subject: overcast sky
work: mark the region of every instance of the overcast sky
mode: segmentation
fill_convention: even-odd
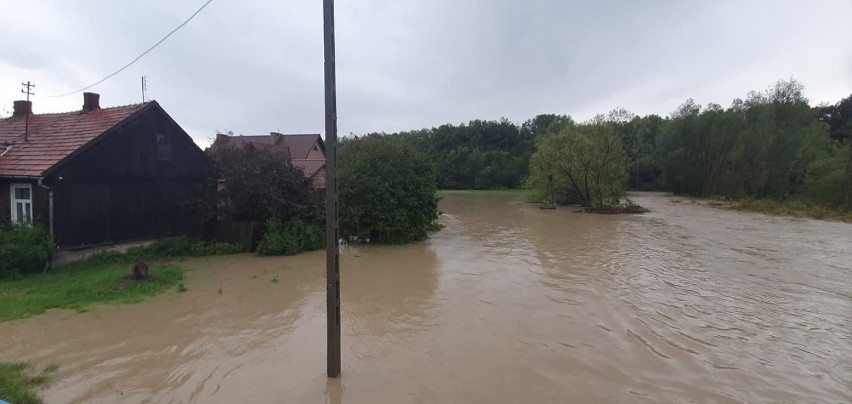
[[[803,83],[811,103],[836,102],[852,93],[852,0],[776,1],[665,1],[457,0],[337,0],[337,63],[339,126],[340,134],[406,130],[471,120],[508,118],[519,123],[540,113],[568,114],[581,121],[620,106],[639,114],[668,114],[687,98],[728,106],[734,98],[744,97],[749,90],[762,90],[779,79],[793,77]],[[322,0],[214,0],[195,19],[129,69],[88,91],[100,93],[102,107],[141,102],[141,75],[149,77],[149,97],[157,100],[200,145],[206,146],[218,130],[245,134],[322,132],[324,127],[322,25]],[[34,112],[39,113],[78,110],[82,104],[82,94],[56,98],[47,97],[85,87],[129,62],[192,14],[205,0],[54,0],[0,0],[0,113],[11,111],[13,99],[21,99],[20,81],[35,82]]]

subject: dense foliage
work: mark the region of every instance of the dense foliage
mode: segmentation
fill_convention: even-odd
[[[325,247],[325,233],[322,224],[316,223],[307,223],[297,218],[291,220],[286,223],[277,218],[270,218],[267,222],[263,237],[257,248],[257,254],[262,256],[283,255],[294,255],[301,252],[322,249]]]
[[[531,158],[531,174],[526,185],[535,200],[542,200],[550,195],[551,189],[556,203],[565,204],[579,204],[583,206],[601,206],[606,202],[613,201],[617,203],[626,192],[627,160],[621,141],[615,133],[616,122],[609,121],[602,117],[581,125],[577,125],[566,117],[553,122],[547,132],[538,139],[537,151]]]
[[[388,135],[405,141],[421,152],[428,154],[438,169],[437,184],[440,189],[508,189],[519,188],[528,173],[529,160],[534,150],[534,140],[536,132],[541,126],[547,126],[550,115],[543,115],[520,126],[505,119],[494,121],[475,120],[458,126],[449,124],[434,128],[396,133]]]
[[[215,164],[215,175],[208,184],[198,190],[197,195],[190,207],[190,211],[202,221],[216,217],[223,219],[237,221],[264,221],[272,217],[277,217],[287,220],[297,217],[302,218],[316,218],[320,212],[317,195],[310,182],[299,169],[293,167],[287,156],[265,149],[256,148],[250,144],[240,147],[214,147],[207,150]]]
[[[554,190],[560,202],[594,204],[619,194],[624,188],[614,184],[624,171],[624,186],[630,189],[669,191],[697,196],[723,196],[745,199],[795,200],[841,210],[852,210],[852,95],[833,105],[811,106],[803,96],[803,85],[793,80],[782,80],[764,91],[749,93],[744,99],[737,99],[727,108],[712,103],[702,106],[689,99],[668,117],[653,115],[640,117],[620,108],[581,125],[565,126],[565,122],[572,122],[568,116],[540,115],[519,126],[507,121],[472,121],[467,125],[451,125],[387,135],[403,140],[429,155],[438,171],[438,187],[446,189],[468,188],[493,189],[517,187],[525,181],[535,198],[542,198],[549,176],[553,174]],[[604,164],[613,186],[586,191],[585,179],[596,180],[593,164]],[[608,144],[611,151],[621,150],[623,154],[613,153],[614,162],[598,151]],[[573,173],[574,183],[565,174],[565,169]],[[619,144],[612,144],[613,133]],[[582,182],[575,177],[582,172]]]
[[[50,235],[41,225],[13,225],[6,221],[0,219],[0,279],[15,279],[27,274],[44,270],[47,266],[55,247]]]
[[[435,170],[428,156],[415,150],[408,144],[397,139],[378,136],[345,139],[340,145],[339,190],[340,229],[341,237],[353,240],[396,244],[410,242],[427,238],[427,232],[434,227],[438,216]]]

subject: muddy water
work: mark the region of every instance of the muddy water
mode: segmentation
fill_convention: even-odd
[[[328,382],[325,376],[324,254],[313,253],[287,258],[261,259],[246,255],[190,260],[189,292],[167,294],[137,305],[98,307],[85,314],[57,311],[23,321],[0,323],[0,360],[30,360],[38,363],[57,362],[61,368],[57,382],[43,394],[48,402],[361,403],[452,402],[766,402],[852,402],[852,225],[742,213],[670,201],[665,195],[641,194],[635,199],[655,211],[641,216],[604,216],[540,210],[513,197],[451,194],[442,201],[445,229],[428,242],[408,246],[345,248],[343,255],[343,378]]]

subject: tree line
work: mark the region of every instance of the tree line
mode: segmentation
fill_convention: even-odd
[[[568,115],[542,114],[519,125],[504,119],[496,121],[473,120],[467,124],[442,126],[405,132],[372,134],[367,136],[386,136],[404,141],[430,157],[437,171],[437,186],[442,189],[493,189],[526,187],[534,198],[542,198],[552,192],[560,203],[597,205],[622,197],[627,189],[666,191],[695,196],[725,196],[735,198],[795,199],[835,208],[850,209],[852,190],[852,153],[850,146],[852,127],[852,95],[833,105],[811,106],[804,96],[802,83],[792,80],[781,80],[766,90],[749,92],[744,99],[735,99],[727,109],[713,102],[702,107],[690,98],[667,117],[655,115],[638,116],[624,109],[617,109],[578,124]]]

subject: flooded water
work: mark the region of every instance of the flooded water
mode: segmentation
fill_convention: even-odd
[[[514,197],[449,194],[442,202],[444,229],[427,242],[407,246],[345,248],[342,260],[343,378],[329,381],[325,375],[325,313],[324,252],[286,258],[261,258],[245,255],[188,260],[189,292],[166,294],[136,305],[99,307],[83,314],[58,310],[30,319],[0,324],[0,359],[60,364],[58,379],[43,395],[48,402],[358,403],[729,402],[852,402],[852,225],[758,215],[670,201],[664,194],[639,194],[636,200],[654,211],[640,216],[608,216],[541,210]]]

